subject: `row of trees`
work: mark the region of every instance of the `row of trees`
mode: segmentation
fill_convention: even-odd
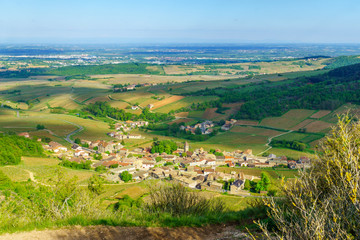
[[[272,140],[270,144],[273,147],[288,148],[300,151],[304,151],[306,148],[307,147],[306,144],[298,141],[294,141],[280,140]]]
[[[132,121],[140,120],[144,120],[152,122],[157,122],[169,120],[174,119],[174,116],[168,114],[158,113],[154,113],[150,112],[148,108],[143,109],[141,114],[139,115],[131,113],[129,113],[122,109],[111,107],[109,103],[107,102],[95,102],[97,103],[87,105],[83,110],[92,114],[96,116],[97,117],[110,117],[119,120],[123,121],[134,120]]]
[[[66,160],[64,160],[58,164],[61,166],[66,167],[74,169],[83,169],[90,170],[91,168],[91,161],[87,160],[89,161],[83,161],[79,163],[72,161]]]

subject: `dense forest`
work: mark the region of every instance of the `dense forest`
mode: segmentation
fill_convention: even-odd
[[[280,116],[291,109],[312,109],[316,110],[321,109],[333,110],[348,102],[358,104],[360,104],[360,64],[357,64],[339,68],[317,76],[297,78],[292,81],[258,83],[246,88],[242,86],[235,88],[225,88],[207,89],[187,94],[190,95],[211,95],[220,96],[219,100],[207,102],[199,104],[194,104],[189,107],[190,110],[204,110],[209,107],[221,107],[222,103],[245,102],[238,113],[234,117],[238,119],[250,119],[259,120],[267,117],[276,116]]]
[[[139,115],[131,113],[126,112],[125,110],[112,107],[110,105],[108,102],[95,102],[97,103],[87,105],[83,110],[88,112],[96,116],[97,117],[109,117],[113,118],[117,120],[126,121],[130,120],[134,121],[139,120],[144,120],[152,122],[159,122],[173,119],[174,117],[172,115],[160,113],[154,113],[150,112],[148,108],[143,109],[141,114]]]
[[[36,141],[27,138],[21,137],[14,135],[2,135],[0,138],[0,165],[7,165],[18,164],[21,160],[21,156],[43,156],[43,149],[40,143]]]

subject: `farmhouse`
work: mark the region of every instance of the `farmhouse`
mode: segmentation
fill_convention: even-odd
[[[49,145],[49,150],[51,150],[55,153],[57,153],[61,151],[64,152],[66,152],[68,149],[59,143],[52,141],[50,143],[49,141],[48,147]]]
[[[30,138],[30,134],[27,132],[22,132],[17,134],[18,136],[22,136],[26,138]]]

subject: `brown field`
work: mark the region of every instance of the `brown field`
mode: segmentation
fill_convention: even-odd
[[[331,127],[333,124],[327,122],[321,121],[315,121],[306,126],[306,130],[309,132],[319,132],[326,129]]]
[[[90,99],[87,101],[86,100],[86,104],[94,103],[98,101],[102,102],[106,101],[110,101],[109,97],[107,96],[101,96],[103,97],[98,97]]]
[[[254,125],[254,126],[258,125],[258,122],[249,120],[236,120],[238,121],[234,124],[236,125]]]
[[[181,113],[176,113],[175,116],[177,117],[181,117],[179,118],[183,117],[186,118],[184,117],[188,117],[189,113],[190,112],[179,112]]]
[[[221,117],[221,114],[214,112],[218,109],[216,108],[209,108],[205,110],[202,117],[203,119],[207,119],[210,120],[217,117]]]
[[[179,118],[181,119],[177,119],[168,123],[170,125],[174,123],[180,123],[184,122],[185,123],[193,121],[193,119],[187,118]]]
[[[330,113],[332,112],[328,110],[321,110],[315,113],[311,116],[310,117],[310,118],[314,118],[319,119],[329,114]]]
[[[172,96],[170,97],[165,99],[157,102],[155,104],[154,102],[154,107],[152,109],[160,108],[161,107],[169,104],[180,100],[184,98],[184,96]]]
[[[298,124],[292,128],[290,129],[294,130],[298,130],[302,128],[303,128],[315,120],[309,119],[305,119],[305,120]]]

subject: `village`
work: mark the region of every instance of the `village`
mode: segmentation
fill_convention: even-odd
[[[257,176],[247,175],[242,172],[240,168],[265,168],[280,167],[292,169],[306,168],[310,167],[310,159],[307,157],[300,157],[298,161],[287,159],[287,156],[278,156],[271,154],[265,157],[253,155],[252,149],[240,150],[229,152],[223,151],[219,149],[213,149],[208,152],[201,148],[192,150],[188,142],[184,142],[182,146],[170,154],[164,153],[151,153],[151,147],[145,148],[137,148],[130,150],[124,147],[120,141],[112,141],[108,142],[101,140],[94,141],[80,140],[80,142],[74,142],[70,148],[65,147],[59,143],[52,141],[44,145],[44,149],[63,161],[78,163],[91,162],[92,169],[105,169],[101,173],[102,177],[109,182],[118,183],[123,182],[122,175],[125,172],[132,174],[132,181],[142,181],[148,179],[164,179],[178,182],[190,188],[222,192],[228,192],[235,195],[249,195],[249,192],[244,190],[244,185],[246,180],[251,181],[258,178]],[[108,135],[118,140],[131,139],[140,139],[141,135],[133,135],[129,133],[131,129],[148,125],[147,121],[139,121],[135,122],[129,121],[122,123],[116,123],[115,128],[116,132],[110,132]],[[210,121],[197,125],[204,132],[213,125]],[[231,186],[224,190],[224,182],[229,182]],[[19,136],[30,137],[29,133],[20,133]],[[226,173],[218,169],[225,167],[229,169]],[[231,125],[232,121],[225,123]]]

